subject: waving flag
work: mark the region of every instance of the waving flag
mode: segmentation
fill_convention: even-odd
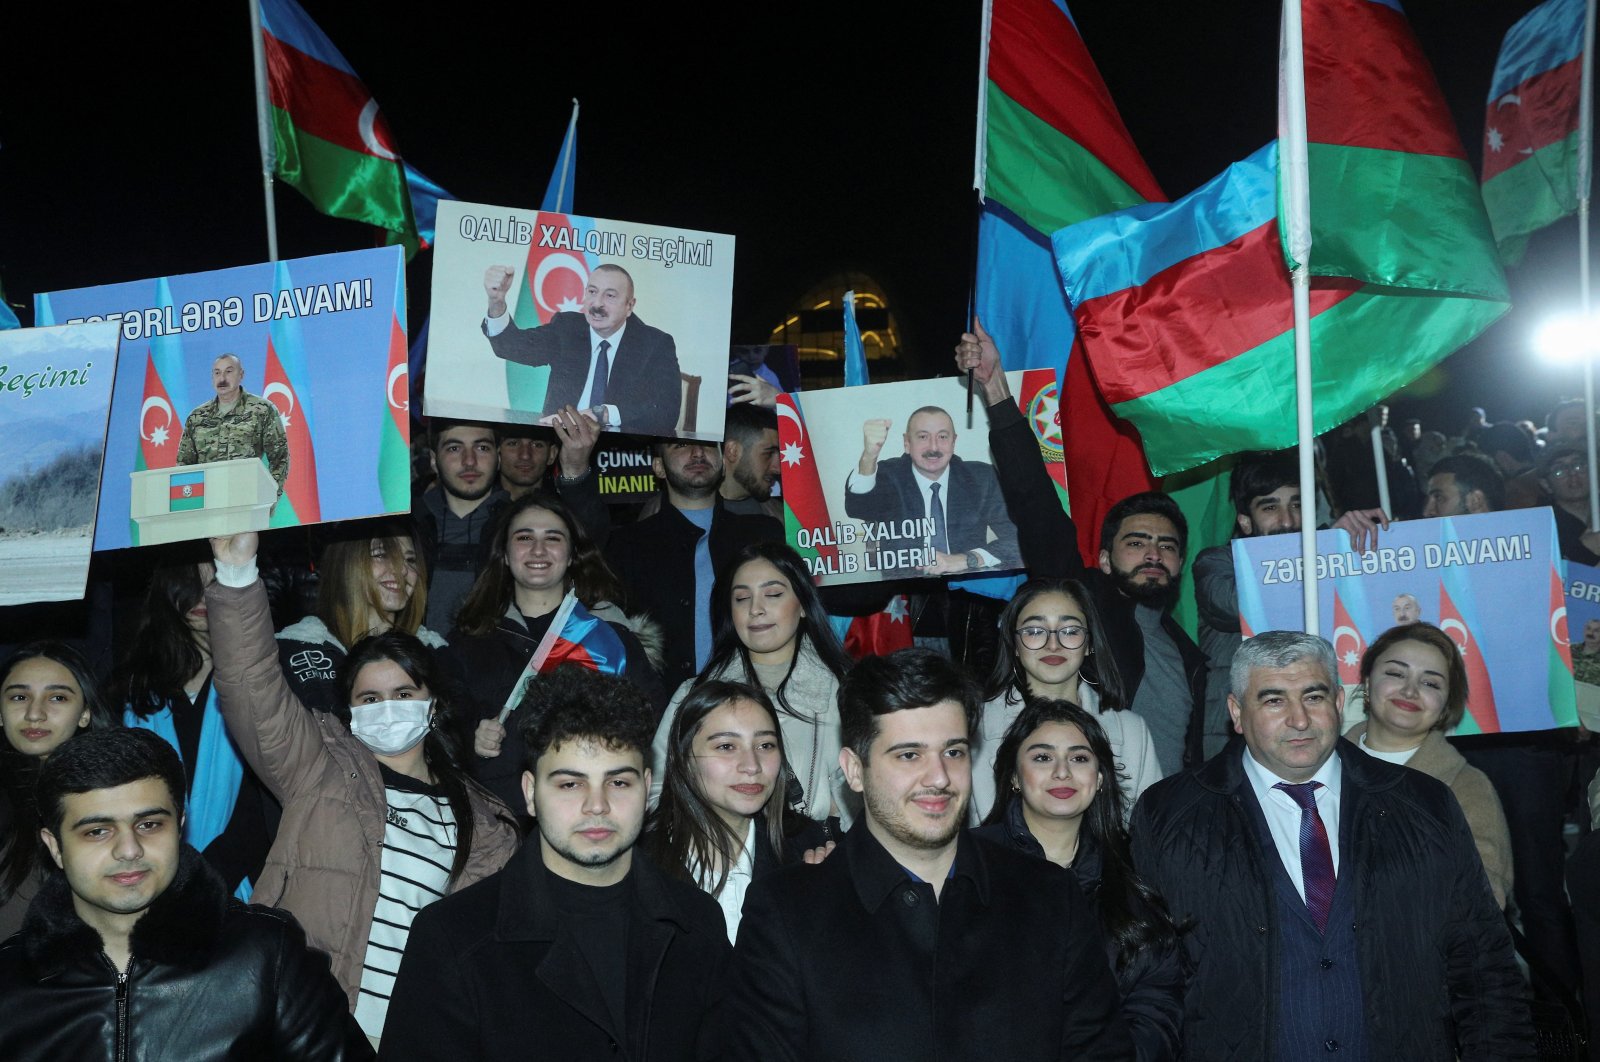
[[[844,359],[844,386],[861,386],[868,384],[868,370],[864,346],[855,312],[855,296],[853,291],[847,291],[843,297],[844,331],[845,342]]]
[[[991,0],[985,8],[985,80],[980,93],[975,182],[982,200],[974,311],[1005,357],[1008,368],[1048,368],[1057,374],[1055,397],[1065,408],[1072,429],[1064,434],[1064,467],[1083,556],[1097,556],[1099,527],[1105,512],[1121,498],[1153,487],[1137,435],[1128,424],[1115,418],[1097,389],[1082,351],[1074,349],[1075,323],[1056,274],[1048,233],[1073,223],[1164,196],[1133,143],[1064,3],[1059,0]]]
[[[1581,69],[1585,14],[1585,0],[1547,0],[1513,25],[1506,35],[1495,67],[1487,105],[1482,170],[1482,193],[1495,236],[1508,261],[1520,260],[1528,235],[1577,209]]]
[[[272,124],[276,147],[276,175],[306,196],[324,214],[367,223],[386,230],[408,245],[408,256],[416,250],[417,231],[403,166],[387,123],[374,98],[339,51],[294,0],[261,0],[260,7]]]
[[[1326,432],[1410,381],[1473,338],[1509,308],[1509,298],[1481,202],[1433,78],[1398,10],[1376,0],[1311,0],[1304,12],[1313,250],[1311,258],[1314,429]],[[1052,237],[1060,268],[1099,385],[1114,410],[1139,425],[1153,471],[1171,474],[1241,450],[1286,448],[1297,440],[1290,283],[1280,236],[1276,144],[1270,144],[1174,204],[1136,207],[1060,230]]]
[[[577,598],[575,592],[568,591],[552,619],[550,626],[515,684],[499,716],[501,723],[520,704],[529,683],[538,675],[548,673],[563,664],[572,664],[610,675],[622,675],[626,667],[626,649],[620,638],[607,622],[593,615]]]

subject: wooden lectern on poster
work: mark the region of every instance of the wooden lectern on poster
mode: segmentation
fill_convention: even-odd
[[[272,508],[278,497],[278,485],[259,457],[238,459],[131,472],[130,516],[138,526],[138,545],[148,545],[267,530]]]

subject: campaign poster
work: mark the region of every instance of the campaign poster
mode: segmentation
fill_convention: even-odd
[[[594,473],[597,477],[597,489],[603,500],[614,505],[642,502],[657,494],[660,485],[653,472],[654,446],[648,441],[617,438],[603,441],[593,454]]]
[[[97,503],[120,332],[114,323],[0,330],[0,416],[7,428],[6,458],[0,465],[0,606],[32,602],[74,600],[83,598],[94,536]]]
[[[1022,566],[1016,531],[1007,514],[989,450],[987,417],[980,407],[971,428],[966,427],[966,379],[944,378],[811,391],[779,396],[780,461],[788,543],[803,557],[819,586],[909,578],[984,575],[1015,570]],[[1053,370],[1008,373],[1008,380],[1037,436],[1059,493],[1065,494]]]
[[[1577,704],[1580,720],[1591,730],[1600,730],[1600,569],[1568,561],[1566,567],[1566,583],[1567,629],[1572,637],[1571,656],[1576,687]]]
[[[1378,549],[1357,554],[1343,529],[1318,532],[1316,574],[1318,581],[1320,628],[1333,644],[1342,685],[1357,686],[1361,655],[1377,635],[1398,624],[1425,621],[1441,627],[1461,648],[1468,677],[1467,711],[1455,734],[1533,731],[1576,725],[1572,656],[1568,636],[1568,603],[1560,573],[1553,516],[1548,508],[1537,508],[1395,523],[1381,535]],[[1243,635],[1271,629],[1303,630],[1300,541],[1296,534],[1234,539],[1233,554]],[[1347,697],[1346,726],[1360,719],[1359,704]]]
[[[41,294],[35,300],[36,320],[53,323],[119,322],[122,342],[112,403],[94,549],[101,550],[401,512],[409,510],[409,428],[403,261],[400,247],[387,247]]]
[[[441,202],[435,244],[424,406],[427,416],[541,424],[569,404],[596,418],[604,431],[719,442],[723,433],[735,239],[729,235],[564,214],[457,202]]]

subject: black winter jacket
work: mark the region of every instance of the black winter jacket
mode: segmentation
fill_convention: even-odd
[[[220,878],[191,847],[184,846],[174,883],[149,907],[132,930],[129,972],[120,976],[106,956],[98,933],[77,917],[65,875],[53,872],[29,911],[22,930],[0,946],[0,1057],[8,1062],[122,1060],[146,1062],[220,1062],[224,1060],[329,1060],[373,1058],[371,1048],[349,1015],[345,995],[331,974],[328,956],[309,947],[298,923],[286,912],[230,899]]]
[[[1419,772],[1376,760],[1341,738],[1336,753],[1342,760],[1339,836],[1339,877],[1355,874],[1355,927],[1369,1056],[1376,1060],[1463,1062],[1536,1058],[1522,979],[1514,961],[1511,941],[1458,802],[1445,785]],[[1147,791],[1135,809],[1131,827],[1135,861],[1142,876],[1162,893],[1176,920],[1195,922],[1184,938],[1194,972],[1187,991],[1183,1059],[1273,1059],[1277,988],[1276,901],[1269,868],[1276,854],[1263,848],[1243,764],[1244,742],[1236,742],[1197,771],[1166,778]]]

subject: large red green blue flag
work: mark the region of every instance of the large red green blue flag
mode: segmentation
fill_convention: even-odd
[[[404,168],[387,123],[371,93],[331,41],[294,0],[261,0],[260,6],[272,124],[276,141],[276,177],[299,190],[322,213],[378,226],[406,245],[408,256],[417,250],[416,226]]]
[[[1098,551],[1098,529],[1105,511],[1119,499],[1153,487],[1139,441],[1131,426],[1113,416],[1092,379],[1086,359],[1074,347],[1075,328],[1070,307],[1057,278],[1048,234],[1079,221],[1164,196],[1133,143],[1065,5],[1057,0],[993,0],[986,5],[985,82],[981,90],[976,182],[982,200],[974,309],[1010,368],[1055,370],[1057,387],[1047,399],[1065,409],[1063,440],[1066,477],[1084,556],[1093,557]]]
[[[1505,36],[1495,68],[1487,104],[1482,169],[1482,193],[1495,236],[1508,263],[1520,260],[1529,234],[1577,210],[1581,70],[1585,14],[1585,0],[1546,0],[1514,25]]]
[[[1509,308],[1509,296],[1480,196],[1431,72],[1398,8],[1377,0],[1308,0],[1304,8],[1312,247],[1310,254],[1314,429],[1326,431],[1400,388],[1472,339]],[[1060,230],[1052,237],[1060,269],[1098,383],[1116,413],[1138,424],[1153,471],[1168,475],[1243,450],[1285,448],[1298,439],[1289,272],[1280,235],[1277,144],[1270,144],[1176,203],[1136,207]]]

